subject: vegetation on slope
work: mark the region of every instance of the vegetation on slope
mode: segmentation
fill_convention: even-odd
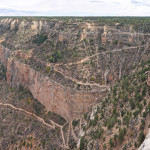
[[[123,77],[112,89],[107,98],[106,98],[90,113],[85,114],[83,120],[83,128],[85,132],[85,136],[81,138],[80,149],[87,149],[88,146],[91,149],[96,149],[96,147],[100,147],[100,149],[121,149],[119,148],[128,149],[136,149],[140,146],[144,139],[149,126],[150,106],[150,87],[147,83],[147,78],[150,68],[150,60],[149,62],[144,63],[137,68],[131,75]],[[93,119],[92,117],[93,114]],[[84,143],[83,141],[84,138]]]
[[[52,121],[62,126],[66,123],[65,119],[53,112],[47,112],[45,107],[34,98],[33,97],[31,93],[22,86],[16,87],[12,87],[6,83],[5,76],[6,78],[6,71],[3,65],[0,64],[0,119],[0,142],[1,140],[0,147],[3,149],[15,149],[15,150],[24,148],[27,149],[54,149],[63,149],[63,143],[61,133],[59,127],[49,128],[54,125],[50,122]],[[46,126],[41,120],[36,118],[40,118],[44,120],[49,126],[47,126]],[[23,110],[25,111],[20,111]]]
[[[51,20],[58,20],[66,22],[83,22],[87,21],[92,22],[98,22],[102,24],[106,24],[113,25],[116,23],[120,23],[124,25],[125,24],[144,24],[142,25],[149,23],[150,23],[150,18],[148,17],[93,17],[95,16],[87,17],[80,17],[70,16],[62,17],[64,16],[56,17],[17,17],[19,16],[15,17],[11,17],[13,16],[9,17],[8,16],[6,17],[0,17],[0,21],[2,19],[10,18],[11,19],[15,19],[31,21],[36,20],[46,20],[44,21]]]

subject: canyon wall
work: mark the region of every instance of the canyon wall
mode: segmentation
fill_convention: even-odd
[[[57,83],[41,73],[31,68],[31,66],[22,63],[15,58],[11,56],[10,51],[10,50],[1,46],[0,49],[0,60],[3,65],[7,68],[7,82],[11,84],[12,86],[19,85],[17,86],[22,85],[30,91],[36,99],[42,103],[47,109],[47,110],[55,112],[62,116],[67,120],[69,121],[72,119],[78,118],[82,113],[87,112],[90,105],[97,103],[102,98],[106,95],[106,91],[99,90],[95,91],[76,91],[70,88],[65,87],[58,83]],[[146,60],[148,58],[148,54],[146,55],[147,51],[149,50],[149,46],[147,46],[144,51],[138,48],[135,52],[135,49],[127,52],[125,51],[119,52],[121,51],[117,52],[116,53],[111,55],[116,55],[119,57],[113,57],[110,59],[114,58],[110,64],[115,66],[113,67],[107,68],[107,64],[103,64],[107,59],[108,54],[100,57],[102,62],[101,61],[101,66],[105,67],[100,70],[108,69],[106,70],[111,69],[109,70],[110,74],[111,77],[112,74],[112,80],[119,77],[119,69],[115,70],[112,69],[121,66],[124,71],[122,74],[125,74],[125,72],[130,72],[132,67],[139,63],[142,59]],[[128,57],[124,56],[128,53]],[[122,61],[123,59],[123,63],[121,63]],[[103,59],[105,58],[106,60]]]
[[[9,57],[10,53],[10,52],[7,48],[3,48],[1,45],[0,50],[0,60],[4,65],[7,69],[7,73],[6,74],[7,78],[7,82],[11,84],[12,86],[19,85],[17,86],[22,85],[30,91],[36,99],[42,103],[47,109],[47,110],[55,112],[62,116],[67,120],[69,121],[72,119],[78,118],[83,112],[87,112],[90,105],[97,102],[97,98],[103,97],[104,93],[94,92],[93,93],[89,92],[79,92],[73,91],[70,89],[68,89],[57,83],[53,81],[48,77],[45,76],[31,68],[30,66],[22,63],[12,57]]]
[[[57,20],[30,20],[30,21],[23,19],[2,19],[0,22],[0,61],[7,69],[7,82],[13,86],[17,86],[21,85],[28,89],[38,101],[40,101],[47,109],[47,110],[55,112],[62,116],[69,121],[73,119],[78,118],[85,112],[87,112],[91,105],[98,103],[108,92],[111,86],[119,79],[123,76],[129,74],[142,60],[146,61],[150,57],[149,34],[137,33],[134,30],[130,31],[130,24],[119,28],[116,26],[104,26],[97,23],[79,22],[74,23]]]

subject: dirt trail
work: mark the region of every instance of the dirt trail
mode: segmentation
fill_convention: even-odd
[[[96,86],[100,88],[104,88],[107,89],[110,87],[105,85],[100,85],[96,83],[91,83],[85,82],[85,83],[76,79],[66,75],[57,68],[57,65],[55,65],[54,68],[55,71],[60,73],[61,74],[66,78],[73,81],[74,82],[78,84],[85,85],[86,86],[90,85],[88,86]]]
[[[121,30],[115,29],[111,29],[111,31],[118,31],[114,34],[122,34],[135,35],[142,35],[142,36],[146,35],[150,36],[150,34],[149,33],[145,33],[135,32],[131,33],[133,32],[122,32]]]
[[[78,140],[77,137],[74,132],[72,125],[72,121],[71,120],[70,126],[73,137],[75,140],[76,142]]]
[[[97,53],[82,59],[82,60],[79,61],[74,63],[69,63],[65,65],[72,65],[79,64],[83,63],[96,56],[101,54],[105,54],[109,53],[118,52],[124,50],[128,50],[136,48],[141,48],[142,47],[149,46],[150,44],[145,44],[147,45],[137,46],[129,47],[120,49],[112,50],[104,52]]]
[[[67,138],[67,143],[69,143],[70,130],[71,123],[69,123],[69,126]]]
[[[54,128],[56,126],[60,128],[63,142],[65,148],[69,149],[68,144],[68,142],[66,145],[65,140],[63,130],[63,126],[60,125],[51,120],[49,121],[53,124]]]
[[[94,86],[104,89],[100,91],[104,91],[109,89],[109,86],[105,85],[100,85],[96,83],[93,83],[83,82],[71,77],[72,76],[65,75],[59,68],[59,66],[62,64],[56,64],[54,67],[54,69],[55,71],[60,73],[61,74],[66,78],[73,81],[74,82],[78,84],[84,85],[86,86],[90,85],[88,86]],[[119,52],[123,50],[128,50],[136,48],[140,48],[142,47],[149,46],[150,44],[145,44],[147,45],[140,46],[136,46],[124,48],[120,49],[112,50],[104,52],[97,53],[91,56],[86,57],[79,61],[74,63],[71,63],[65,64],[69,66],[70,65],[82,64],[83,63],[96,56],[102,54],[112,53],[115,52]]]
[[[60,128],[61,132],[61,134],[63,142],[64,148],[69,149],[68,144],[68,142],[66,145],[63,132],[62,128],[64,127],[60,125],[51,120],[49,121],[53,124],[51,125],[45,122],[45,120],[36,115],[21,108],[16,107],[11,104],[6,103],[4,104],[5,103],[0,103],[0,106],[7,106],[19,111],[21,111],[29,115],[33,116],[42,123],[47,126],[53,129],[55,129],[56,126]]]

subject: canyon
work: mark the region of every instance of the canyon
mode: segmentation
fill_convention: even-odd
[[[118,79],[127,74],[130,73],[134,66],[138,65],[140,62],[149,58],[147,54],[149,50],[149,44],[147,44],[149,35],[133,32],[131,27],[125,27],[128,29],[116,29],[116,27],[101,26],[93,23],[83,23],[71,24],[58,21],[31,21],[7,19],[3,19],[0,23],[4,28],[0,30],[6,30],[7,32],[1,35],[1,39],[8,39],[1,41],[0,54],[0,61],[7,69],[7,81],[13,86],[18,85],[16,86],[22,85],[30,91],[36,99],[40,101],[49,110],[57,113],[69,121],[80,117],[83,113],[88,111],[90,106],[99,102],[108,92],[110,88]],[[39,53],[39,48],[46,49],[48,42],[54,40],[60,44],[60,51],[67,47],[73,54],[75,48],[81,49],[78,55],[80,55],[80,60],[73,61],[68,58],[67,63],[62,62],[50,63],[41,56],[37,56],[36,51]],[[41,73],[43,68],[37,70],[31,66],[36,62],[43,67],[48,67],[56,74],[55,78],[48,74]],[[42,34],[41,33],[48,37],[38,48],[33,45],[33,36]],[[122,41],[130,43],[134,44],[126,48],[121,42]],[[143,39],[145,41],[145,45],[138,45],[139,39]],[[93,49],[90,55],[86,53],[86,49],[91,49]],[[114,41],[118,40],[118,44],[114,46]],[[49,47],[50,54],[53,48]],[[80,31],[80,35],[76,32]],[[76,30],[73,33],[72,30]],[[65,61],[65,57],[62,61]],[[34,62],[31,62],[32,58]],[[9,28],[10,30],[6,29],[5,28]],[[54,38],[51,37],[53,34]]]
[[[85,20],[57,18],[5,18],[0,18],[0,62],[3,72],[2,87],[0,91],[3,95],[0,100],[0,105],[6,113],[8,108],[20,112],[20,116],[24,113],[32,117],[31,122],[36,118],[38,123],[35,125],[42,124],[40,134],[46,131],[51,135],[52,142],[49,142],[48,135],[45,138],[47,142],[45,148],[44,144],[39,144],[39,149],[49,149],[49,143],[50,143],[54,149],[78,149],[82,150],[86,149],[90,150],[109,149],[132,149],[140,147],[144,137],[148,131],[149,125],[148,119],[149,119],[149,81],[150,37],[150,33],[146,31],[140,23],[138,27],[134,24],[127,23],[123,24],[116,22],[112,25],[91,20]],[[37,143],[43,143],[43,137],[39,138],[39,134],[35,131],[35,137],[40,139]],[[25,96],[15,100],[14,96],[23,92]],[[9,93],[9,97],[4,93],[3,88]],[[12,93],[13,100],[9,101]],[[52,115],[49,119],[48,113]],[[15,147],[20,147],[16,143]],[[22,147],[22,143],[19,138]],[[57,141],[54,140],[56,137]]]

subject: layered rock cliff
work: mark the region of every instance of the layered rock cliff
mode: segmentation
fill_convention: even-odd
[[[101,93],[95,92],[89,93],[85,91],[77,92],[70,89],[68,89],[52,80],[48,77],[43,75],[39,72],[33,69],[28,65],[24,64],[13,58],[9,56],[9,51],[9,50],[2,47],[0,48],[1,62],[4,63],[4,64],[7,69],[7,73],[6,74],[7,78],[7,82],[11,84],[12,86],[19,85],[17,86],[22,85],[30,91],[36,99],[40,101],[47,109],[57,113],[59,114],[69,121],[69,120],[80,116],[82,113],[87,111],[89,106],[92,104],[97,102],[97,97],[102,97]],[[8,55],[9,57],[7,58]]]

